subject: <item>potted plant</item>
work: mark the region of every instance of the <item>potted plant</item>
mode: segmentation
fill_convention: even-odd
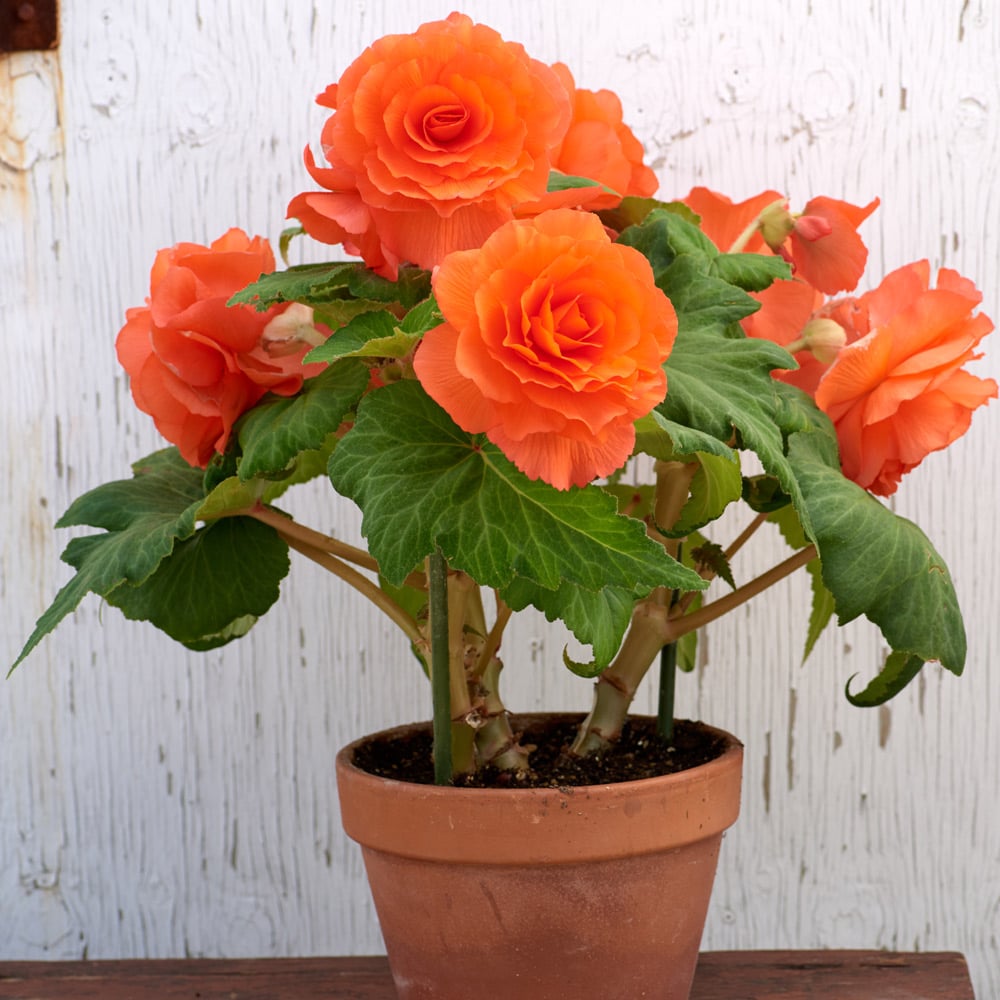
[[[132,478],[99,486],[79,498],[57,523],[100,530],[71,540],[62,556],[75,571],[27,640],[18,663],[90,592],[199,651],[239,638],[275,603],[294,548],[363,593],[397,624],[430,678],[432,722],[353,743],[337,757],[345,829],[362,842],[400,996],[688,995],[720,837],[739,809],[740,743],[726,733],[673,719],[674,671],[692,667],[696,631],[804,566],[814,595],[806,649],[830,621],[869,617],[892,651],[851,702],[877,706],[900,691],[929,660],[960,674],[965,653],[962,619],[946,567],[923,532],[882,504],[908,470],[961,435],[998,386],[965,370],[991,326],[972,282],[945,268],[932,281],[927,261],[904,266],[855,297],[868,255],[856,230],[876,208],[818,196],[794,213],[779,191],[735,203],[702,187],[675,201],[655,199],[656,181],[613,93],[580,89],[566,66],[545,66],[487,27],[459,14],[374,43],[318,99],[331,113],[322,132],[323,163],[306,150],[306,166],[319,188],[293,197],[283,244],[303,232],[358,259],[277,269],[268,242],[234,228],[209,244],[180,243],[157,254],[146,305],[129,310],[115,343],[136,402],[172,445],[135,463]],[[563,623],[591,655],[566,667],[595,681],[591,711],[574,720],[511,717],[500,690],[502,634],[512,614],[530,606]],[[278,506],[288,488],[321,476],[362,510],[366,551],[293,521]],[[760,578],[738,583],[734,556],[757,530],[780,531],[792,554]],[[629,719],[635,689],[654,665],[661,675],[658,718]],[[734,506],[750,512],[733,538],[720,535]],[[538,901],[544,888],[562,905],[557,914]]]

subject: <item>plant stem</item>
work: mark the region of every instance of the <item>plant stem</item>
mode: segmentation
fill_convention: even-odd
[[[501,641],[504,629],[512,614],[512,609],[497,595],[497,608],[494,623],[487,636],[474,671],[473,677],[481,677],[485,673],[490,662],[494,660]]]
[[[467,774],[475,771],[475,737],[480,721],[472,701],[466,664],[467,624],[470,610],[479,600],[479,586],[464,572],[449,571],[447,575],[448,649],[452,760],[452,774]]]
[[[604,750],[619,737],[623,723],[638,686],[662,647],[669,638],[669,606],[650,596],[636,605],[622,646],[613,662],[597,679],[594,702],[590,713],[581,725],[570,751],[573,755],[584,756]]]
[[[768,514],[761,512],[756,515],[742,532],[738,535],[724,552],[724,555],[727,561],[731,560],[734,555],[740,550],[759,528],[763,524],[767,521]]]
[[[670,744],[673,738],[675,709],[677,645],[676,641],[665,644],[660,651],[659,678],[657,702],[657,733],[665,741]],[[679,593],[675,590],[671,597],[671,607],[677,604]],[[680,558],[682,545],[678,545],[675,557]]]
[[[377,562],[368,552],[303,525],[271,508],[260,504],[252,508],[239,511],[240,515],[252,517],[274,528],[286,539],[295,538],[312,548],[327,552],[370,571],[378,573],[379,569]],[[423,573],[413,573],[403,582],[407,585],[423,589],[426,585],[426,579]]]
[[[724,557],[728,563],[733,557],[740,550],[767,519],[768,515],[764,513],[758,513],[737,537],[733,541],[724,552]],[[688,591],[679,601],[673,617],[678,617],[684,614],[701,592],[697,591]],[[712,580],[716,575],[713,569],[704,568],[698,572],[705,580]]]
[[[529,751],[520,745],[512,730],[508,713],[499,694],[499,678],[502,667],[501,661],[493,656],[481,676],[480,687],[483,714],[486,721],[476,733],[476,749],[483,764],[490,764],[498,769],[523,774],[529,770]]]
[[[385,613],[404,633],[411,643],[419,644],[423,638],[414,618],[378,586],[360,573],[332,555],[300,541],[298,538],[287,535],[282,529],[276,528],[277,532],[289,547],[309,558],[353,587]]]
[[[669,641],[673,641],[715,620],[724,614],[734,609],[781,580],[817,556],[815,545],[808,545],[784,561],[745,585],[690,614],[685,615],[678,604],[676,614],[672,616],[667,628]]]
[[[452,745],[449,622],[449,608],[447,580],[448,573],[446,561],[440,551],[436,551],[427,559],[427,572],[429,588],[429,607],[431,638],[430,668],[431,672],[433,719],[433,755],[435,784],[446,785],[453,782]]]
[[[665,644],[660,651],[660,682],[658,690],[657,719],[657,731],[660,737],[669,743],[673,738],[675,705],[677,646],[676,641]]]

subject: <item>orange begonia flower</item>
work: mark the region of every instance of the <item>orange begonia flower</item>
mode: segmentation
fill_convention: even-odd
[[[275,265],[269,241],[232,228],[209,246],[183,242],[158,252],[151,273],[150,293],[145,306],[129,309],[116,341],[118,359],[129,375],[132,394],[139,409],[152,416],[159,432],[178,448],[187,463],[204,468],[216,452],[223,452],[236,419],[268,391],[289,396],[300,390],[304,376],[320,372],[325,365],[302,365],[302,356],[322,337],[299,304],[282,305],[261,313],[250,306],[226,307],[227,299]]]
[[[782,253],[792,264],[795,275],[828,295],[855,289],[865,269],[868,252],[856,229],[879,205],[878,197],[862,207],[825,197],[818,197],[810,200],[794,223]]]
[[[550,167],[550,149],[561,140],[570,122],[570,100],[554,72],[488,27],[474,23],[465,14],[453,13],[445,20],[424,24],[414,34],[385,36],[371,45],[317,101],[334,111],[322,130],[322,145],[329,167],[319,167],[307,149],[306,168],[325,191],[299,194],[289,204],[288,215],[298,217],[307,232],[323,242],[340,243],[386,277],[395,278],[400,261],[431,269],[452,250],[476,247],[501,224],[512,218],[515,204],[536,200],[546,191]]]
[[[581,189],[578,204],[595,211],[616,206],[623,196],[651,197],[658,188],[657,176],[643,161],[644,149],[632,131],[624,122],[621,102],[615,93],[606,89],[595,91],[577,87],[569,69],[565,64],[557,63],[552,67],[570,98],[572,107],[572,120],[564,139],[552,149],[552,167],[564,174],[588,178],[599,182],[604,188]]]
[[[415,372],[426,390],[466,432],[484,433],[528,476],[541,479],[561,489],[584,484],[619,469],[630,456],[635,442],[634,421],[649,412],[666,394],[666,375],[662,367],[676,338],[677,320],[671,303],[655,285],[649,262],[635,249],[612,243],[596,215],[560,208],[504,225],[479,249],[450,254],[434,274],[433,289],[446,322],[426,333],[415,355]]]
[[[816,403],[829,415],[837,430],[843,471],[847,477],[875,494],[888,495],[894,493],[902,476],[932,452],[946,447],[969,429],[972,411],[997,395],[997,382],[970,375],[963,366],[979,356],[973,350],[994,325],[986,315],[972,312],[982,299],[972,283],[948,268],[939,271],[936,289],[929,286],[929,262],[920,261],[890,273],[880,287],[860,298],[856,314],[871,331],[842,350],[815,390]]]

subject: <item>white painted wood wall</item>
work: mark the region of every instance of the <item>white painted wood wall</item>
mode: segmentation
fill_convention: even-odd
[[[331,762],[335,749],[358,734],[427,714],[424,682],[401,642],[357,599],[297,562],[279,607],[243,642],[207,655],[190,654],[93,599],[0,687],[0,959],[377,953],[381,947],[356,848],[340,832]],[[160,445],[148,419],[135,411],[112,350],[125,306],[142,302],[154,251],[179,239],[210,240],[234,223],[276,239],[288,198],[308,184],[300,151],[317,137],[324,113],[311,100],[372,39],[448,13],[448,1],[164,0],[64,0],[59,52],[0,57],[0,310],[5,368],[0,475],[0,652],[8,663],[66,574],[52,522],[78,492],[127,472],[129,462]],[[845,947],[964,951],[983,999],[1000,996],[1000,722],[998,534],[998,406],[994,404],[950,453],[927,460],[898,493],[897,507],[927,525],[953,569],[971,633],[967,675],[959,680],[934,668],[882,712],[851,709],[841,691],[850,674],[869,675],[882,651],[872,628],[829,633],[810,662],[800,665],[804,580],[797,579],[708,631],[703,669],[680,681],[680,711],[733,729],[747,744],[743,817],[727,838],[704,944],[708,948]],[[616,89],[669,197],[704,183],[741,198],[775,185],[799,203],[817,193],[884,204],[865,228],[875,274],[922,256],[959,269],[985,288],[985,311],[1000,319],[1000,81],[1000,8],[983,0],[836,0],[535,3],[531,0],[469,0],[464,8],[545,60],[568,62],[581,85]],[[562,635],[528,618],[505,645],[510,706],[585,708],[590,689],[561,668]],[[355,532],[354,513],[308,491],[296,508],[328,531]],[[739,567],[748,573],[781,553],[768,544]],[[997,375],[1000,341],[988,344],[980,372]]]

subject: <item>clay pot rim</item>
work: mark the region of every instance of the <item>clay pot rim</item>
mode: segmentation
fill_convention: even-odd
[[[725,748],[717,758],[689,770],[634,781],[560,788],[466,788],[419,784],[373,775],[352,764],[354,747],[374,737],[382,738],[428,724],[418,723],[391,728],[353,741],[336,754],[336,769],[344,829],[350,837],[367,847],[414,858],[507,864],[528,860],[554,862],[587,862],[624,853],[639,854],[670,850],[722,832],[737,819],[744,747],[731,733],[705,724],[707,730],[724,738]],[[580,717],[573,713],[526,713],[518,718]],[[389,817],[403,810],[407,822],[396,824]],[[595,839],[595,826],[599,821],[602,835]]]
[[[419,788],[450,799],[455,795],[479,798],[494,797],[506,800],[513,794],[538,797],[549,796],[553,793],[578,794],[595,789],[616,788],[637,790],[651,782],[681,784],[690,782],[697,774],[725,767],[723,759],[743,749],[743,744],[729,732],[698,720],[690,720],[726,742],[723,751],[714,759],[696,767],[661,775],[620,782],[613,782],[590,785],[524,788],[516,787],[496,788],[439,786],[388,778],[373,774],[354,764],[352,758],[357,747],[374,739],[392,739],[416,730],[428,729],[431,722],[425,721],[404,724],[361,736],[342,748],[336,755],[336,764],[338,771],[343,767],[359,776],[359,780],[368,779],[380,784],[387,783],[410,788]],[[513,714],[517,722],[524,722],[583,718],[579,712],[525,712]],[[652,717],[641,715],[630,715],[629,719],[648,719]]]

